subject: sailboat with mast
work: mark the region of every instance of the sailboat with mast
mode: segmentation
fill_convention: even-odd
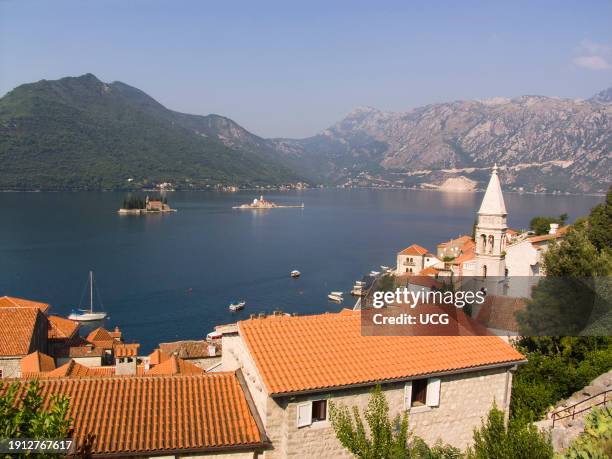
[[[67,319],[78,321],[97,321],[105,319],[107,317],[107,313],[103,311],[98,312],[94,312],[93,307],[93,287],[94,289],[93,273],[91,270],[89,273],[89,292],[90,302],[89,309],[83,309],[73,310]]]

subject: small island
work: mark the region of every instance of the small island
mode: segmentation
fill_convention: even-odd
[[[250,209],[248,210],[254,209],[258,210],[261,209],[284,208],[304,208],[304,204],[298,205],[278,205],[270,201],[265,200],[263,196],[260,196],[259,199],[255,198],[252,203],[244,204],[237,206],[231,207],[234,209]]]
[[[117,211],[121,215],[140,215],[152,213],[157,213],[176,212],[176,209],[170,208],[165,197],[158,199],[150,199],[148,195],[144,198],[137,196],[131,196],[125,199],[124,199],[122,207]]]

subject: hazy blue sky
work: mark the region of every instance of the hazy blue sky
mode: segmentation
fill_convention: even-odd
[[[367,105],[397,112],[424,104],[452,100],[535,94],[568,97],[587,97],[612,84],[612,1],[449,2],[317,1],[294,2],[179,1],[0,1],[0,94],[22,83],[90,72],[107,82],[119,80],[142,89],[169,108],[196,114],[218,113],[232,118],[248,129],[262,136],[304,137],[328,127],[357,106]]]

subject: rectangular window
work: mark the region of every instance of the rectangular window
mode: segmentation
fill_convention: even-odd
[[[318,400],[312,402],[312,422],[321,421],[325,421],[327,418],[327,400]]]
[[[422,379],[420,380],[416,380],[412,381],[411,406],[422,406],[426,404],[427,396],[427,379]]]

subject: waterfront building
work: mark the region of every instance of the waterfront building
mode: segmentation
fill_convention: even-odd
[[[188,362],[205,370],[207,370],[216,365],[221,361],[221,348],[220,343],[216,344],[205,340],[183,340],[179,341],[166,343],[160,343],[159,350],[166,355],[174,355]]]
[[[235,328],[225,328],[222,339],[223,347],[222,367],[224,371],[241,369],[245,377],[246,385],[272,445],[264,453],[264,457],[351,457],[336,438],[329,420],[329,402],[339,403],[364,409],[367,405],[372,388],[379,383],[389,403],[391,417],[409,410],[410,429],[432,445],[438,439],[464,449],[471,441],[474,427],[478,427],[494,403],[508,415],[513,370],[526,359],[497,336],[362,336],[361,331],[361,315],[357,312],[345,310],[341,312],[309,316],[276,315],[240,321]]]
[[[396,275],[408,273],[413,274],[418,274],[424,269],[431,266],[440,265],[441,260],[431,253],[425,248],[417,244],[413,244],[397,253],[397,258]]]

